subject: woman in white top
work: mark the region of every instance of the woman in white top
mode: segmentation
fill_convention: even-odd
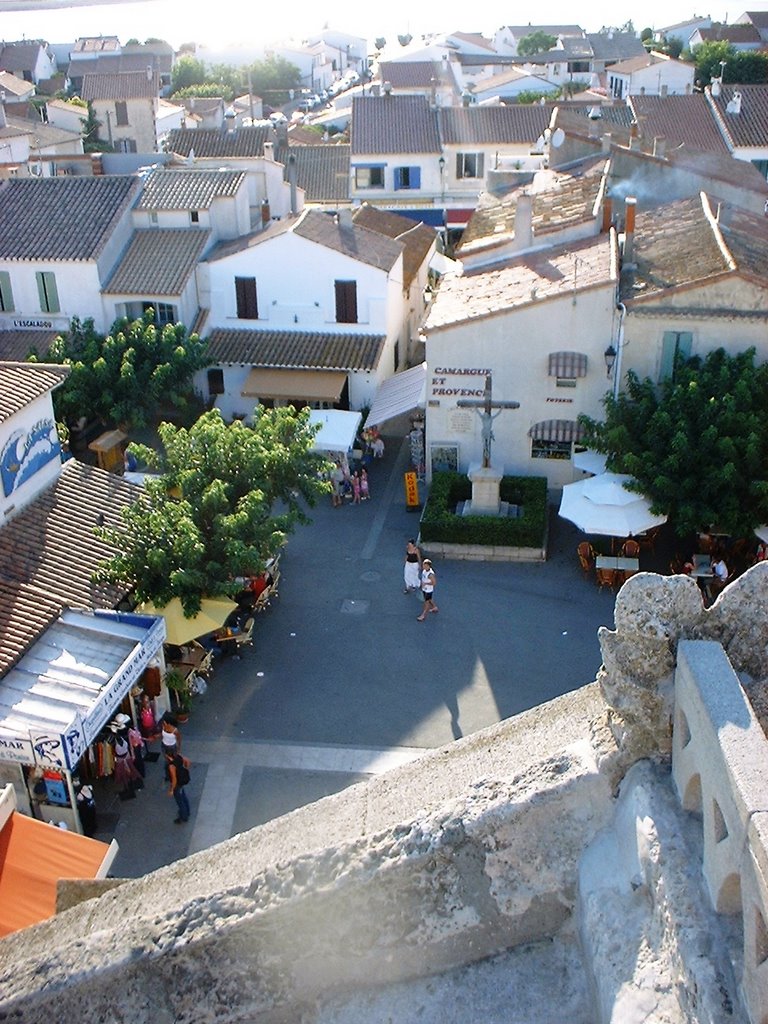
[[[424,621],[427,613],[430,612],[437,613],[439,609],[434,602],[434,591],[436,584],[436,576],[430,559],[424,559],[422,564],[421,581],[421,589],[423,593],[424,605],[421,615],[417,617],[417,621]]]

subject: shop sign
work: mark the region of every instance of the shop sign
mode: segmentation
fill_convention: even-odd
[[[89,745],[109,719],[117,706],[124,696],[138,680],[151,659],[155,656],[165,635],[165,621],[161,618],[155,623],[146,636],[125,661],[119,671],[113,676],[108,685],[102,692],[96,704],[89,715],[85,725],[86,739]]]
[[[404,474],[404,481],[406,501],[406,506],[409,511],[420,507],[417,474],[413,471],[409,471]]]
[[[51,330],[55,327],[53,321],[42,319],[13,319],[13,327],[16,329],[30,329]]]
[[[436,367],[431,380],[431,392],[433,396],[470,397],[484,397],[485,378],[492,373],[490,368],[457,367],[442,367]],[[462,382],[460,386],[449,386],[448,377],[461,377],[470,379]],[[481,383],[482,387],[475,387],[475,383]]]
[[[31,741],[27,739],[20,738],[7,735],[0,735],[0,761],[4,761],[30,765],[35,763],[35,759]]]
[[[574,400],[573,398],[551,397],[547,397],[545,402],[552,404],[573,404]]]

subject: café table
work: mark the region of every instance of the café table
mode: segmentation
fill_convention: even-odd
[[[595,565],[597,569],[611,569],[627,573],[634,573],[639,571],[639,559],[635,558],[620,556],[610,556],[600,555],[596,557]]]
[[[692,577],[700,579],[711,579],[714,575],[711,568],[712,555],[698,553],[693,555],[693,569],[690,574]]]

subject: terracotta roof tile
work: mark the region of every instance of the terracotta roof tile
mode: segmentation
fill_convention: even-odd
[[[132,99],[152,99],[158,96],[160,88],[159,76],[153,71],[150,77],[145,70],[128,72],[84,74],[80,97],[86,101],[101,100],[122,101]]]
[[[196,266],[210,237],[210,232],[197,229],[165,229],[149,228],[135,232],[128,247],[103,290],[105,294],[117,294],[151,296],[180,296],[185,285]]]
[[[284,179],[289,180],[288,156],[292,156],[295,161],[297,186],[304,190],[306,202],[311,203],[329,202],[334,203],[349,201],[350,171],[350,146],[343,144],[324,144],[322,145],[303,145],[277,148],[275,154],[278,161],[285,166]]]
[[[484,106],[440,108],[438,112],[441,134],[445,144],[495,144],[535,142],[548,126],[552,111],[552,104],[534,105]]]
[[[441,153],[436,114],[430,107],[426,97],[419,95],[385,95],[380,97],[356,96],[353,100],[350,141],[352,156],[398,153]]]
[[[194,170],[161,168],[154,171],[145,179],[142,191],[135,208],[145,210],[175,210],[208,209],[215,198],[230,197],[235,195],[245,179],[245,172],[225,170]]]
[[[670,289],[701,282],[733,270],[728,257],[719,246],[717,236],[704,212],[699,196],[670,203],[648,210],[638,209],[633,250],[633,263],[637,265],[632,275],[622,274],[622,295],[625,301],[648,299]]]
[[[618,61],[628,59],[634,56],[641,55],[645,50],[643,43],[634,32],[617,32],[586,33],[586,37],[590,43],[592,54],[596,59]]]
[[[61,610],[59,603],[40,590],[25,584],[11,584],[0,582],[0,636],[2,640],[0,647],[0,677],[14,666],[27,650],[58,617]]]
[[[729,153],[728,148],[718,128],[707,100],[702,93],[688,95],[661,96],[643,95],[633,95],[628,98],[629,106],[639,123],[642,137],[651,141],[654,137],[664,137],[667,141],[667,150],[682,145],[690,149],[703,150],[718,153]]]
[[[707,98],[717,121],[732,147],[768,147],[768,83],[762,84],[724,85],[719,96],[713,97],[709,87],[706,92]],[[728,112],[727,108],[737,91],[742,95],[739,113]]]
[[[753,24],[741,23],[743,24],[714,24],[709,28],[702,28],[698,30],[703,42],[709,42],[726,41],[732,44],[761,44],[762,40],[759,32]]]
[[[140,188],[138,177],[116,176],[11,179],[0,185],[0,258],[23,260],[90,260],[96,258],[112,235],[115,225]]]
[[[359,334],[286,331],[254,331],[231,329],[214,329],[207,337],[208,355],[214,362],[250,364],[266,368],[364,370],[372,370],[377,367],[385,340],[383,336]]]
[[[69,373],[69,367],[60,365],[22,362],[0,362],[0,422],[4,421],[27,406],[31,402],[55,388],[65,380]]]
[[[392,212],[381,210],[365,202],[353,215],[354,223],[395,240],[403,246],[403,269],[404,287],[409,287],[436,241],[436,229]]]
[[[430,89],[434,78],[436,83],[454,83],[453,78],[443,70],[442,62],[426,61],[392,61],[380,63],[378,77],[383,82],[388,82],[395,89],[404,89],[411,88]]]
[[[48,353],[53,342],[58,335],[56,331],[41,331],[29,329],[31,330],[0,330],[0,361],[25,362],[32,353],[43,359]]]
[[[186,158],[192,151],[197,158],[262,158],[264,153],[264,143],[276,139],[272,126],[249,126],[230,131],[226,129],[177,129],[170,132],[166,145],[167,151]]]
[[[108,584],[94,584],[91,578],[99,563],[113,555],[115,551],[95,536],[94,529],[102,517],[106,526],[121,527],[120,509],[138,498],[140,489],[116,475],[71,459],[63,465],[57,481],[0,528],[0,580],[9,583],[28,583],[41,590],[61,605],[82,608],[113,608],[126,593],[126,588]]]
[[[348,227],[336,217],[322,212],[309,210],[296,223],[292,230],[295,235],[351,257],[365,264],[389,272],[403,252],[403,246],[399,243],[366,228],[355,225]]]
[[[610,237],[604,234],[580,243],[575,243],[529,254],[488,268],[465,272],[462,276],[448,275],[443,278],[428,315],[424,330],[428,331],[489,316],[497,313],[611,283],[613,279]]]
[[[533,228],[536,236],[594,219],[594,209],[607,163],[605,156],[586,161],[567,172],[551,172],[551,183],[545,188],[538,189],[533,195]],[[487,193],[482,194],[477,208],[465,230],[457,253],[458,257],[513,238],[518,196],[525,189],[524,185],[500,197]]]

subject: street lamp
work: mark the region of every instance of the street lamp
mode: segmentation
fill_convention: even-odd
[[[617,351],[611,343],[604,353],[604,358],[607,370],[607,377],[610,378],[617,358]]]

